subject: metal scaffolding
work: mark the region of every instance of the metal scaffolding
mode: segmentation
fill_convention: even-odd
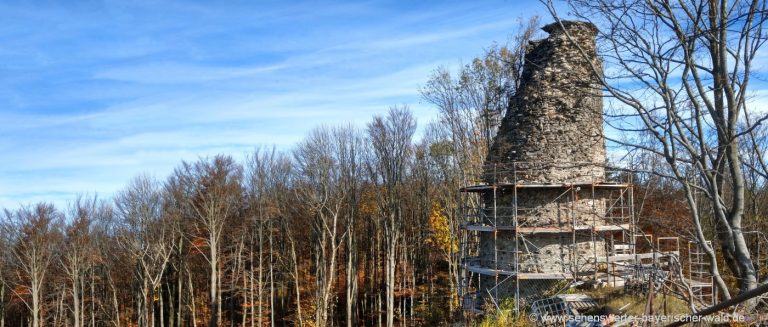
[[[639,230],[634,215],[632,185],[627,174],[607,173],[602,169],[590,169],[587,164],[572,164],[558,166],[515,162],[508,164],[495,164],[485,168],[484,183],[460,188],[464,199],[462,233],[460,245],[462,277],[459,287],[464,310],[468,313],[484,313],[483,308],[491,306],[499,311],[502,299],[514,297],[515,313],[519,314],[520,308],[546,296],[553,286],[588,280],[615,286],[638,286],[648,293],[649,280],[658,285],[683,278],[678,272],[680,268],[680,243],[678,237],[654,237]],[[694,296],[700,301],[713,301],[716,296],[713,292],[712,280],[689,274],[687,282],[696,290]],[[587,167],[576,172],[586,173],[582,176],[566,176],[567,183],[536,183],[537,177],[568,167]],[[557,244],[562,250],[558,254],[538,246],[543,239]],[[694,249],[689,264],[691,268],[703,266],[700,254]],[[688,270],[698,274],[701,268]]]
[[[688,283],[695,299],[698,300],[698,305],[709,306],[714,305],[716,301],[716,293],[713,284],[713,276],[711,273],[711,264],[708,255],[704,250],[699,243],[692,241],[688,243]],[[706,241],[707,246],[711,248],[711,241]]]
[[[489,168],[484,179],[487,183],[461,188],[465,201],[464,212],[465,220],[462,226],[465,232],[461,243],[463,276],[460,288],[465,310],[481,313],[483,299],[490,300],[497,310],[500,302],[499,289],[505,283],[513,283],[515,303],[528,303],[531,299],[522,299],[520,289],[521,281],[526,281],[527,293],[531,293],[530,288],[537,288],[537,281],[577,280],[597,277],[600,265],[615,265],[635,259],[633,240],[627,240],[627,235],[633,235],[634,221],[632,205],[632,190],[630,182],[606,181],[605,176],[571,176],[572,183],[539,183],[531,181],[531,177],[540,175],[536,168],[552,171],[552,166],[539,166],[528,163],[515,163],[506,165],[496,164]],[[557,238],[565,250],[556,264],[549,263],[559,269],[541,269],[541,262],[559,256],[551,253],[542,253],[532,238]],[[621,235],[619,244],[614,244],[614,251],[606,252],[602,245],[605,240],[614,240],[616,235]],[[531,201],[520,203],[521,199],[534,198],[542,202]],[[579,244],[590,249],[586,250],[577,248]],[[547,290],[541,289],[532,293],[542,293]],[[505,246],[500,246],[502,239]]]

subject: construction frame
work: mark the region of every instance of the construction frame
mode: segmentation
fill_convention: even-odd
[[[461,275],[459,290],[465,314],[483,314],[491,304],[495,310],[501,310],[501,300],[513,297],[515,314],[519,314],[520,308],[533,302],[563,286],[588,281],[615,287],[640,287],[642,291],[649,292],[648,285],[679,284],[688,286],[675,288],[681,297],[685,296],[683,288],[691,286],[696,303],[709,304],[716,299],[711,277],[695,242],[689,243],[687,249],[689,263],[685,267],[681,262],[680,241],[678,237],[657,237],[654,243],[653,235],[645,234],[637,228],[633,199],[632,175],[590,168],[585,163],[551,164],[514,162],[506,164],[493,164],[485,167],[484,183],[460,188],[463,199],[460,249],[461,255]],[[569,176],[567,183],[535,183],[536,176],[571,167],[587,167],[581,176]],[[555,239],[562,251],[557,253],[537,247],[536,240]],[[536,197],[535,206],[525,206],[531,197]],[[547,215],[556,215],[560,219],[547,221]]]

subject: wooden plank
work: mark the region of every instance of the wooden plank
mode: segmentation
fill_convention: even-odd
[[[490,232],[497,231],[512,231],[515,229],[514,226],[498,226],[494,228],[493,226],[488,225],[470,224],[469,224],[464,226],[467,230],[472,231]]]
[[[470,231],[477,231],[490,232],[494,230],[493,226],[481,225],[465,225],[466,229]]]
[[[630,224],[619,224],[617,225],[609,225],[595,226],[595,230],[598,231],[616,231],[629,230],[630,228]]]
[[[622,224],[620,225],[604,225],[600,226],[584,225],[578,225],[574,228],[570,226],[558,227],[548,227],[544,226],[540,227],[522,227],[517,230],[521,233],[560,233],[578,231],[589,231],[593,230],[597,232],[612,231],[620,231],[629,229],[629,224]]]
[[[533,234],[534,233],[559,233],[570,232],[574,231],[570,228],[556,227],[522,227],[517,229],[521,233]]]
[[[498,269],[494,269],[477,266],[472,265],[468,265],[466,270],[476,273],[491,276],[503,275],[507,276],[511,276],[515,274],[513,271],[510,271]]]
[[[567,279],[571,278],[572,274],[558,273],[517,273],[519,279],[528,279],[533,280],[537,279],[541,280],[558,279]],[[500,269],[495,269],[472,265],[468,265],[466,269],[472,272],[484,275],[491,276],[503,275],[504,276],[513,276],[517,274],[513,271]]]
[[[573,276],[571,274],[559,273],[520,273],[518,277],[520,279],[527,279],[531,280],[538,279],[542,280],[545,279],[569,279]]]
[[[629,254],[609,256],[607,258],[603,257],[598,258],[597,262],[606,262],[629,261],[637,259],[654,259],[654,253],[639,253],[637,254]],[[656,252],[655,257],[660,259],[665,256],[672,255],[679,255],[678,251],[670,251],[666,252]]]

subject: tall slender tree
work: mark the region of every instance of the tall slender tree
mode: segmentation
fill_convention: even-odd
[[[385,285],[386,289],[386,326],[390,327],[394,326],[394,302],[397,249],[401,235],[401,228],[403,220],[402,193],[403,182],[406,178],[408,162],[412,152],[412,139],[416,129],[416,121],[407,107],[391,107],[386,117],[376,116],[368,125],[368,140],[372,146],[372,154],[368,164],[372,179],[381,186],[383,193],[379,203],[386,241]]]
[[[6,238],[6,244],[12,244],[9,250],[15,271],[12,288],[14,295],[23,302],[30,312],[32,327],[39,327],[46,324],[46,319],[43,315],[43,309],[45,302],[47,280],[56,261],[61,240],[61,232],[63,216],[52,204],[44,203],[39,203],[30,207],[24,207],[14,212],[5,211],[5,220],[2,225],[3,231],[2,235]]]

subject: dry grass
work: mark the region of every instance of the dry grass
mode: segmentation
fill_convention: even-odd
[[[639,316],[644,315],[647,297],[630,294],[625,294],[622,288],[599,288],[601,289],[567,291],[564,293],[581,293],[589,295],[600,304],[609,306],[617,310],[623,307],[622,314],[631,315]],[[514,303],[505,301],[502,304],[502,313],[497,315],[493,314],[485,315],[481,320],[476,322],[474,326],[482,327],[501,326],[534,326],[535,324],[527,318],[527,314],[521,312],[520,319],[515,319],[514,314]],[[663,294],[658,294],[654,297],[653,306],[653,315],[681,315],[690,313],[687,303],[683,300],[670,295],[666,295],[666,301]]]
[[[644,315],[647,301],[647,295],[640,296],[631,294],[625,294],[622,288],[602,288],[600,289],[585,291],[582,293],[592,296],[598,303],[607,305],[617,310],[623,308],[622,313],[629,315]],[[674,315],[691,314],[690,310],[686,301],[670,295],[665,298],[663,294],[655,294],[653,301],[652,312],[656,315]]]

